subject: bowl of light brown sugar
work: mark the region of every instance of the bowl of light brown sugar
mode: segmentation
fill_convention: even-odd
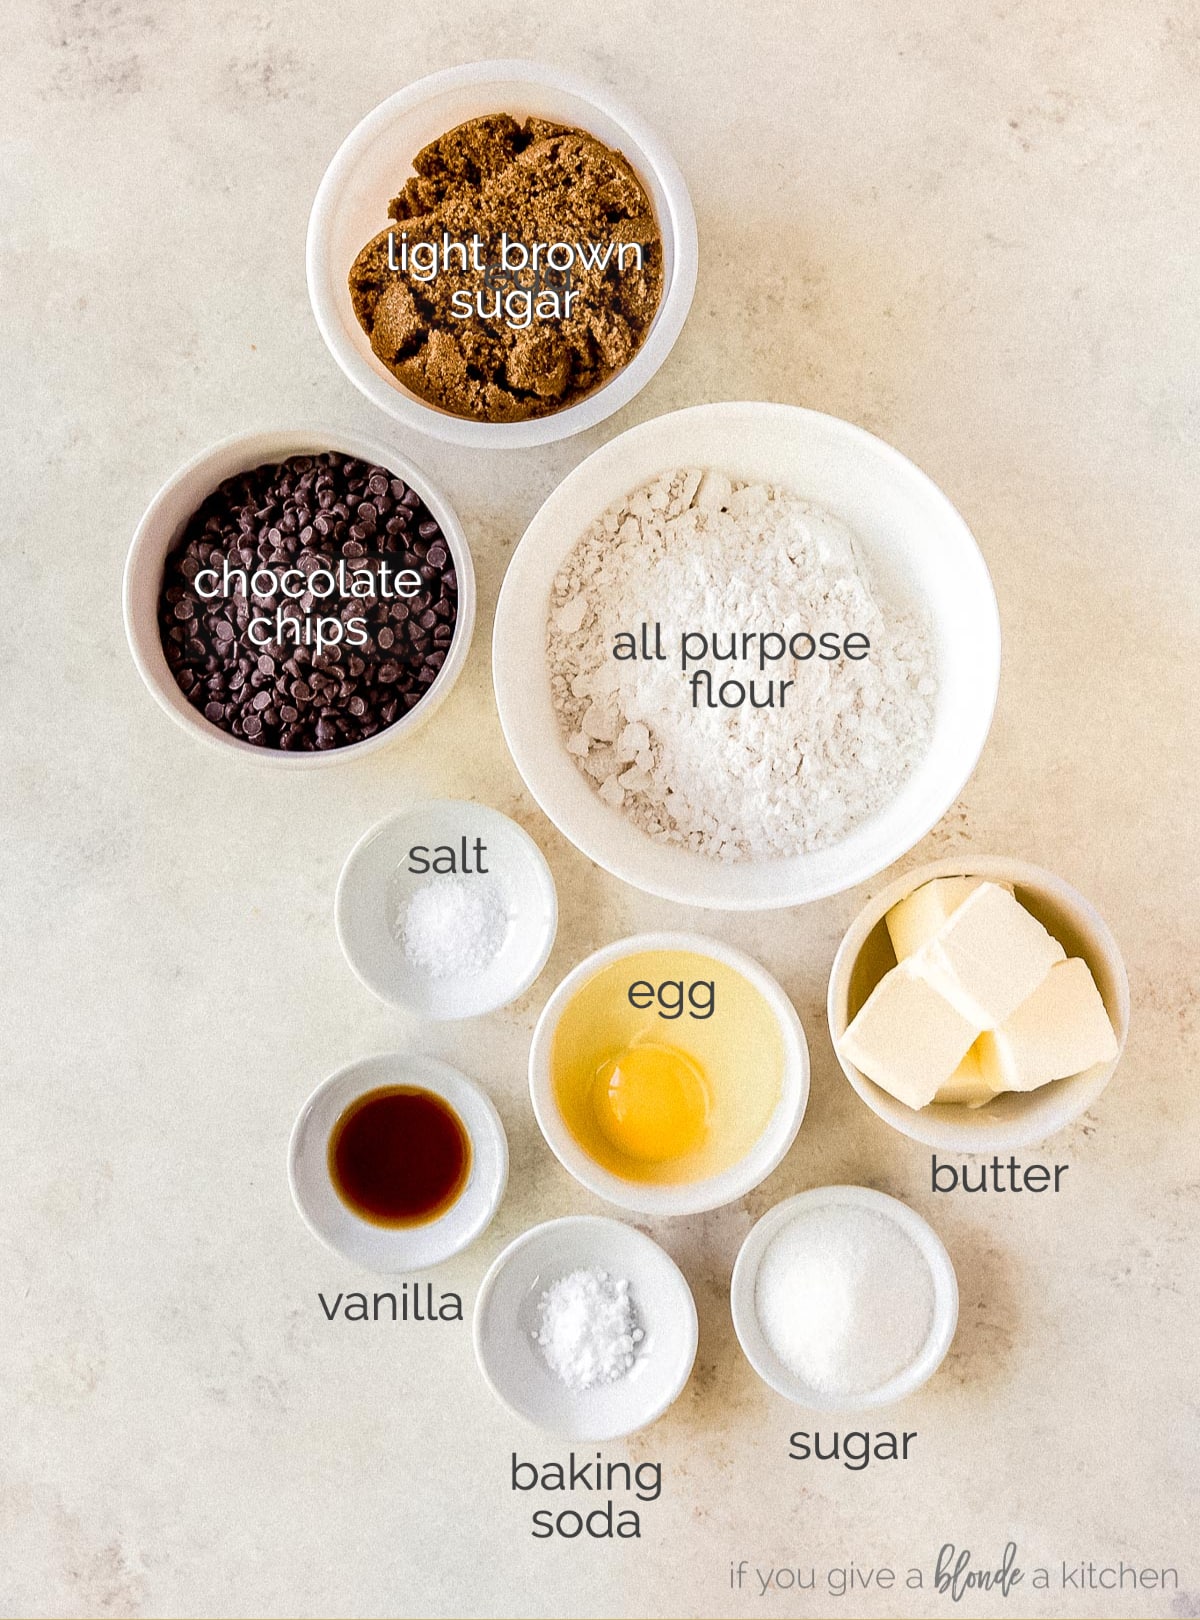
[[[491,61],[454,68],[418,81],[375,108],[346,138],[321,181],[309,222],[306,275],[316,322],[337,364],[361,392],[402,424],[450,442],[481,448],[513,448],[551,442],[595,426],[633,398],[662,364],[683,327],[694,289],[697,264],[695,220],[686,185],[666,146],[640,118],[570,73],[530,61]]]

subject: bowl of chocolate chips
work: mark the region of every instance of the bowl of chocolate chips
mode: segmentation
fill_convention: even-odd
[[[305,768],[363,754],[412,731],[430,717],[451,689],[467,657],[474,622],[475,596],[472,556],[452,508],[417,468],[383,444],[346,434],[295,431],[248,434],[224,441],[185,464],[154,497],[134,535],[124,578],[124,618],[133,658],[150,692],[170,717],[206,741],[282,767]]]

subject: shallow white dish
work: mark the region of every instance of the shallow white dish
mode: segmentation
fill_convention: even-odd
[[[842,1068],[854,1089],[876,1115],[910,1138],[944,1150],[970,1153],[1008,1151],[1039,1143],[1085,1112],[1105,1088],[1119,1063],[1128,1034],[1130,1006],[1128,978],[1117,942],[1097,911],[1077,890],[1053,873],[1024,861],[1009,858],[963,855],[920,866],[889,883],[869,900],[849,927],[835,958],[828,991],[828,1026]],[[1026,1093],[1004,1093],[976,1110],[960,1104],[932,1104],[922,1110],[913,1110],[872,1081],[839,1053],[840,1038],[876,983],[896,963],[884,920],[889,909],[929,880],[949,876],[973,876],[1014,886],[1016,895],[1072,956],[1082,956],[1091,970],[1118,1040],[1117,1058]]]
[[[807,1106],[810,1077],[809,1055],[805,1033],[793,1003],[774,978],[752,957],[717,940],[697,934],[664,932],[637,935],[612,943],[587,957],[561,981],[543,1010],[532,1038],[529,1061],[530,1088],[535,1117],[556,1158],[582,1185],[614,1205],[633,1212],[661,1216],[696,1214],[731,1203],[756,1187],[778,1166],[795,1141]],[[564,1120],[554,1094],[551,1062],[555,1032],[562,1014],[582,986],[600,970],[628,955],[660,950],[692,952],[711,957],[740,973],[764,998],[777,1020],[784,1048],[783,1092],[761,1137],[748,1154],[720,1174],[688,1183],[657,1186],[623,1179],[597,1164],[575,1139]]]
[[[486,1274],[477,1297],[473,1325],[474,1346],[480,1370],[496,1397],[517,1415],[565,1439],[598,1442],[629,1434],[654,1421],[674,1402],[686,1384],[694,1362],[699,1331],[694,1300],[685,1277],[664,1250],[637,1229],[611,1218],[585,1216],[555,1219],[526,1231],[503,1251]],[[535,1341],[541,1296],[554,1282],[573,1271],[595,1267],[628,1281],[637,1322],[644,1334],[633,1366],[619,1381],[573,1392],[552,1372]]]
[[[306,256],[310,302],[324,341],[348,379],[379,408],[404,425],[452,443],[477,448],[517,448],[554,442],[595,426],[633,399],[660,367],[680,333],[691,304],[697,272],[696,226],[687,186],[667,148],[640,117],[577,75],[549,64],[520,60],[495,60],[457,66],[418,80],[377,106],[351,132],[333,158],[318,189],[309,221]],[[646,339],[631,361],[605,385],[576,404],[545,417],[512,423],[487,423],[452,415],[410,393],[374,355],[369,339],[354,315],[347,275],[361,249],[388,224],[387,205],[413,171],[412,160],[423,146],[468,119],[497,112],[540,117],[583,129],[623,155],[639,177],[654,209],[663,246],[664,294]]]
[[[381,999],[427,1018],[441,1020],[473,1017],[509,1004],[535,981],[550,954],[557,926],[556,890],[549,867],[533,839],[514,821],[488,806],[465,800],[424,800],[369,828],[350,853],[340,876],[335,897],[335,924],[345,958],[361,982]],[[401,918],[413,892],[436,876],[409,871],[409,854],[415,846],[453,845],[460,850],[463,838],[473,853],[476,838],[484,840],[487,877],[500,893],[509,919],[504,941],[490,964],[479,972],[435,979],[411,965],[405,955]]]
[[[517,768],[545,813],[573,843],[601,867],[645,891],[678,902],[731,910],[752,910],[795,905],[850,888],[898,859],[925,835],[956,799],[979,758],[990,726],[1000,677],[1000,628],[994,592],[982,555],[960,515],[932,482],[898,452],[856,426],[797,406],[740,402],[697,406],[648,421],[616,437],[574,469],[542,505],[514,553],[498,600],[493,641],[493,673],[501,722]],[[678,466],[714,467],[734,478],[783,485],[841,518],[859,541],[882,593],[928,608],[936,654],[939,685],[930,750],[891,804],[844,840],[814,853],[726,864],[651,839],[602,802],[566,752],[552,704],[544,651],[550,589],[558,568],[589,524],[611,504],[658,473]]]
[[[928,1223],[907,1205],[881,1192],[858,1186],[827,1186],[800,1193],[774,1206],[755,1224],[739,1251],[731,1280],[731,1310],[736,1333],[745,1355],[760,1377],[771,1387],[791,1401],[822,1411],[854,1411],[891,1404],[911,1394],[929,1379],[941,1363],[953,1339],[958,1317],[958,1291],[955,1270],[945,1247]],[[868,1210],[892,1220],[913,1240],[929,1266],[934,1290],[934,1312],[930,1332],[922,1351],[909,1367],[872,1392],[847,1397],[811,1388],[778,1358],[763,1333],[755,1303],[758,1269],[772,1240],[798,1215],[820,1207],[850,1206]]]
[[[414,732],[436,712],[456,681],[466,661],[474,627],[476,594],[471,554],[459,520],[449,504],[421,470],[385,443],[336,430],[259,431],[233,436],[196,455],[169,478],[149,504],[134,535],[124,571],[123,606],[126,635],[137,669],[154,699],[171,718],[201,740],[261,764],[293,771],[325,767],[360,757]],[[458,611],[452,642],[442,669],[424,697],[412,710],[369,738],[341,748],[300,753],[258,746],[221,730],[190,703],[175,680],[164,655],[158,625],[158,602],[166,559],[199,506],[225,479],[267,463],[332,451],[382,466],[416,490],[438,523],[453,559],[457,579]]]
[[[309,1229],[328,1247],[354,1263],[380,1273],[406,1273],[439,1265],[472,1244],[489,1225],[503,1197],[508,1175],[507,1139],[498,1113],[480,1087],[449,1066],[424,1054],[381,1054],[351,1063],[326,1079],[307,1100],[291,1133],[288,1158],[289,1181],[296,1206]],[[470,1136],[472,1159],[467,1184],[457,1201],[441,1217],[422,1225],[399,1228],[379,1227],[361,1218],[343,1203],[334,1189],[328,1172],[328,1143],[333,1126],[350,1103],[363,1094],[388,1085],[415,1085],[444,1098],[458,1115]]]

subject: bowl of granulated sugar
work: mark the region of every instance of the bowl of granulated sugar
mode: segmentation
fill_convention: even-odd
[[[747,1358],[763,1381],[788,1399],[819,1410],[854,1410],[890,1404],[911,1394],[934,1374],[952,1342],[957,1322],[958,1294],[954,1264],[931,1226],[905,1204],[871,1188],[832,1185],[802,1193],[775,1206],[755,1224],[740,1250],[731,1282],[731,1306],[736,1334]]]
[[[500,719],[514,760],[539,805],[564,834],[601,867],[647,892],[679,902],[730,910],[790,906],[842,891],[867,879],[910,850],[954,803],[980,756],[994,711],[1000,671],[1000,623],[988,569],[964,520],[929,478],[891,447],[851,424],[795,406],[738,402],[693,407],[641,424],[609,442],[568,475],[533,518],[509,565],[494,620],[493,669]]]

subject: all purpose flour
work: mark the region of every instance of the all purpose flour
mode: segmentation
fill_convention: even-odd
[[[725,860],[807,852],[835,843],[887,805],[926,750],[932,729],[935,667],[927,625],[875,597],[849,530],[838,519],[783,489],[732,483],[720,473],[680,468],[635,491],[593,523],[573,549],[554,581],[546,640],[553,700],[568,750],[603,800],[653,837]]]

